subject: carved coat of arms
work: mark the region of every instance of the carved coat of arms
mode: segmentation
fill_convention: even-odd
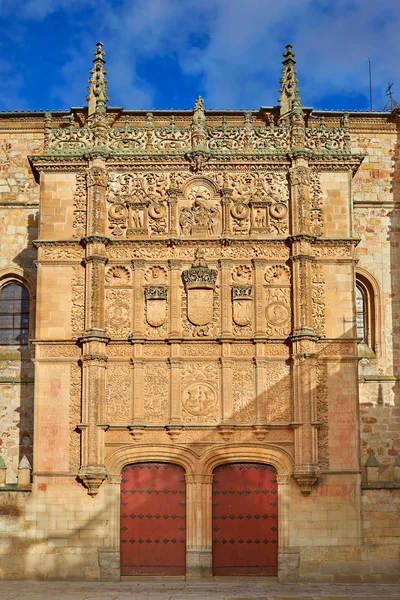
[[[233,315],[233,319],[236,324],[243,327],[250,324],[252,320],[253,307],[252,296],[252,286],[234,286],[232,289]]]
[[[191,268],[183,272],[182,276],[187,295],[187,316],[192,324],[202,326],[206,325],[213,319],[213,296],[217,275],[217,271],[209,268],[198,251],[194,262]]]
[[[163,286],[150,286],[145,288],[146,308],[146,317],[148,324],[154,327],[159,327],[164,323],[166,318],[167,296],[167,288]]]

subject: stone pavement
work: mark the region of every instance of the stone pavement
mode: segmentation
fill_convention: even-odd
[[[253,599],[266,600],[288,600],[298,598],[305,600],[400,600],[400,585],[362,584],[281,584],[251,579],[241,580],[232,581],[187,582],[181,581],[140,582],[124,581],[119,583],[55,582],[3,581],[0,584],[0,600],[249,600]]]

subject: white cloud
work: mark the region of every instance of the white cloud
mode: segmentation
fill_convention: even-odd
[[[0,0],[0,16],[18,6],[21,19],[40,21],[56,11],[74,13],[78,26],[71,39],[68,60],[61,70],[65,83],[53,90],[55,97],[63,99],[63,104],[81,104],[86,94],[85,86],[91,59],[91,52],[98,37],[105,43],[109,73],[111,104],[121,104],[128,107],[152,106],[155,93],[145,76],[139,77],[147,60],[175,58],[184,75],[195,77],[205,97],[206,105],[216,107],[256,106],[277,103],[282,54],[286,43],[293,43],[297,56],[301,96],[305,105],[321,105],[322,99],[330,95],[347,96],[368,95],[368,78],[367,57],[372,60],[375,108],[382,108],[386,100],[385,93],[388,80],[395,81],[394,93],[400,98],[399,56],[400,52],[400,3],[390,3],[384,8],[374,0],[279,0],[202,0],[74,0]],[[79,46],[75,47],[77,32],[80,36]],[[156,86],[157,75],[152,73],[151,78]]]

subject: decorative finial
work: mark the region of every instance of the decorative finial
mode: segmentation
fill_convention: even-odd
[[[89,116],[96,112],[98,113],[105,112],[105,107],[106,103],[109,99],[107,95],[108,88],[106,87],[107,81],[105,77],[107,71],[104,66],[105,62],[104,58],[105,54],[102,43],[98,42],[96,45],[96,49],[93,53],[95,57],[93,60],[93,66],[90,71],[91,75],[89,79],[90,84],[88,88],[89,93],[86,99],[89,103],[89,108],[88,112]]]
[[[283,67],[282,71],[282,76],[280,80],[281,86],[279,90],[280,94],[278,101],[280,105],[280,116],[286,115],[288,113],[294,108],[301,106],[301,101],[298,94],[299,90],[297,86],[298,80],[296,77],[296,71],[294,67],[296,63],[294,59],[295,55],[292,49],[292,44],[286,45],[286,50],[283,54],[284,60],[282,61]]]
[[[205,144],[207,135],[206,126],[206,119],[204,107],[204,101],[202,97],[198,96],[195,102],[194,107],[192,122],[192,148],[203,147]]]

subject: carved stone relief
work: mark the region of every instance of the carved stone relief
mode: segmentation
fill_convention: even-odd
[[[168,277],[168,273],[166,267],[157,265],[153,265],[147,269],[145,273],[145,282],[151,285],[154,284],[163,284],[167,282]]]
[[[147,363],[144,376],[143,400],[144,412],[144,421],[151,423],[164,423],[168,422],[169,416],[169,370],[167,365],[163,363]]]
[[[108,363],[106,374],[107,381],[105,415],[106,413],[106,423],[112,424],[123,423],[130,423],[132,418],[131,416],[132,408],[132,369],[129,364],[119,363]]]
[[[243,235],[250,233],[266,235],[270,234],[281,235],[288,232],[288,205],[289,195],[287,177],[284,172],[272,172],[255,174],[249,173],[227,176],[227,186],[231,188],[233,204],[231,208],[231,214],[234,234]]]
[[[118,238],[125,238],[129,239],[139,235],[147,235],[151,232],[156,235],[167,231],[167,191],[169,183],[168,177],[165,173],[161,174],[147,173],[143,174],[129,173],[118,174],[114,173],[109,176],[107,198],[109,206],[108,211],[108,225],[111,236]]]
[[[124,290],[108,289],[106,292],[106,326],[109,334],[114,337],[126,337],[132,329],[130,316],[132,303],[130,291]]]
[[[219,366],[214,362],[184,363],[182,370],[182,378],[181,382],[182,394],[182,417],[185,422],[210,422],[217,421],[219,412]]]
[[[84,236],[86,232],[86,221],[87,199],[87,194],[86,177],[85,173],[76,173],[76,185],[73,199],[74,201],[74,207],[73,228],[75,231],[72,237],[75,238],[80,238]]]
[[[199,237],[213,235],[218,235],[221,233],[222,223],[220,199],[215,196],[215,191],[213,187],[207,180],[199,179],[195,179],[187,183],[185,189],[184,196],[179,202],[179,220],[180,234],[184,236],[190,236]]]
[[[252,330],[253,312],[254,308],[253,301],[253,290],[252,286],[241,286],[237,285],[232,287],[232,315],[234,323],[234,333],[238,335],[251,334]]]
[[[318,236],[322,235],[323,229],[322,199],[322,190],[319,172],[312,170],[310,172],[310,223],[311,231],[314,235]]]
[[[184,322],[184,326],[189,323],[198,329],[192,330],[192,335],[209,335],[213,321],[217,318],[218,313],[215,312],[214,307],[216,295],[214,291],[217,277],[217,271],[208,267],[203,257],[203,252],[199,250],[196,253],[196,258],[191,268],[182,272],[182,278],[185,288],[186,294],[185,298],[186,310],[186,317]]]
[[[272,337],[285,337],[289,335],[291,330],[291,319],[290,296],[290,288],[271,288],[266,288],[266,312],[267,334]]]
[[[80,463],[80,443],[81,437],[80,433],[77,429],[77,425],[81,422],[81,367],[76,363],[72,363],[70,366],[70,395],[69,418],[69,466],[72,471],[79,469]]]
[[[317,418],[321,425],[318,431],[318,453],[319,465],[321,469],[329,469],[329,446],[328,407],[328,372],[327,374],[328,364],[324,361],[319,361],[317,364],[317,383],[316,392],[317,414]]]
[[[254,379],[254,366],[252,362],[235,362],[233,369],[232,385],[233,395],[233,419],[237,422],[243,423],[254,422],[256,418],[256,403]]]
[[[312,272],[312,315],[313,327],[316,333],[320,335],[324,335],[325,329],[325,283],[324,276],[321,264],[315,263],[314,262]]]
[[[267,268],[265,272],[264,278],[267,284],[272,285],[290,285],[290,269],[285,265],[274,265]]]
[[[147,325],[146,330],[146,336],[153,337],[166,336],[168,332],[167,327],[167,309],[168,305],[167,300],[167,295],[168,291],[167,287],[158,285],[160,286],[149,286],[145,287],[145,317]]]
[[[252,280],[252,268],[248,265],[237,265],[232,272],[232,283],[239,285],[251,284]]]
[[[110,267],[107,271],[105,278],[108,285],[113,286],[127,286],[130,284],[131,278],[130,272],[128,268],[118,265]]]
[[[85,278],[83,266],[73,266],[73,274],[71,283],[72,287],[72,298],[71,321],[71,329],[73,337],[79,337],[82,333],[84,329],[84,288]]]
[[[284,362],[270,361],[265,366],[266,394],[266,417],[268,422],[288,422],[292,420],[291,378],[290,377],[290,366]]]
[[[138,241],[130,246],[126,243],[119,243],[116,241],[107,248],[108,258],[114,260],[127,260],[138,259],[159,260],[161,255],[165,261],[172,258],[180,259],[193,260],[197,247],[181,246],[176,247],[155,241],[150,244],[143,241]],[[217,260],[226,258],[230,259],[247,260],[254,258],[260,258],[286,260],[289,258],[289,248],[283,244],[278,243],[264,244],[259,243],[251,245],[247,244],[226,246],[219,243],[213,243],[211,239],[209,245],[204,248],[204,258],[207,260]],[[82,256],[82,251],[79,247],[80,253],[78,257]]]

